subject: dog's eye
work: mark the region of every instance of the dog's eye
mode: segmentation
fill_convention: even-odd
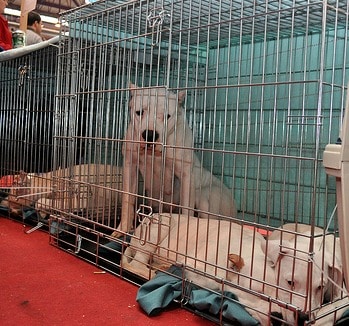
[[[317,291],[321,291],[323,287],[324,286],[320,285],[317,287]]]
[[[171,115],[169,113],[167,116],[167,120],[171,118]]]
[[[137,110],[135,113],[139,116],[143,115],[143,110]]]
[[[291,280],[287,280],[287,282],[290,288],[293,289],[294,289],[295,283],[295,282]]]

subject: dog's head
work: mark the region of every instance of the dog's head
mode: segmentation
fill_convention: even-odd
[[[25,206],[31,206],[32,202],[28,202],[30,199],[21,196],[29,195],[31,191],[30,186],[31,188],[31,174],[22,171],[21,170],[19,174],[14,176],[12,186],[8,196],[8,206],[11,211],[17,212]]]
[[[333,246],[328,245],[323,242],[324,238],[320,237],[314,239],[314,252],[309,254],[310,237],[309,233],[307,236],[299,236],[293,241],[270,240],[267,244],[263,244],[263,249],[274,264],[276,279],[276,283],[279,288],[277,297],[284,302],[290,303],[300,309],[298,316],[298,325],[303,325],[305,321],[309,319],[309,313],[314,315],[313,311],[320,307],[329,297],[338,295],[339,290],[330,282],[329,278],[339,286],[342,286],[342,276],[340,262],[337,258],[333,256]],[[288,310],[287,317],[287,321],[295,323],[295,314]]]
[[[130,123],[133,125],[133,139],[140,141],[140,146],[143,150],[152,152],[154,150],[154,154],[161,153],[163,144],[165,144],[169,136],[173,135],[176,129],[176,125],[183,122],[183,115],[181,106],[184,100],[185,95],[184,91],[177,94],[168,91],[164,88],[150,88],[142,89],[133,84],[130,84],[130,92],[131,96],[129,104],[130,109],[131,121]]]

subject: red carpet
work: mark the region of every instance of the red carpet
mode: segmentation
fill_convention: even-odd
[[[36,231],[30,234],[25,234],[21,223],[15,222],[6,218],[0,217],[0,322],[1,326],[14,325],[23,325],[27,326],[36,325],[104,325],[125,325],[129,326],[136,325],[198,325],[203,326],[212,325],[212,323],[183,309],[178,308],[169,310],[156,317],[149,317],[144,314],[135,300],[138,288],[133,285],[110,274],[97,274],[98,268],[68,254],[49,244],[49,235],[41,231]]]

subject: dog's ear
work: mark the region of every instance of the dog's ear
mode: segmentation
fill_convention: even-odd
[[[333,252],[329,250],[326,250],[325,253],[324,257],[325,261],[325,266],[328,266],[328,276],[334,283],[338,285],[338,287],[329,282],[329,286],[326,292],[325,293],[325,300],[331,300],[339,297],[341,293],[340,288],[342,288],[343,284],[343,279],[342,266],[340,258],[340,250],[339,243],[335,251],[337,251],[335,256],[333,258]],[[338,240],[340,239],[335,239]]]
[[[282,258],[283,254],[285,254],[289,251],[283,247],[291,247],[291,243],[288,241],[283,241],[281,244],[280,240],[270,240],[261,243],[261,246],[264,253],[272,262],[274,266],[276,265],[278,261]]]
[[[338,285],[338,287],[334,285],[331,284],[328,291],[325,292],[325,298],[329,297],[331,301],[334,299],[339,297],[341,293],[340,289],[342,288],[343,284],[343,278],[342,269],[336,263],[333,265],[328,265],[329,270],[328,271],[328,276],[332,281],[333,279],[334,283]]]
[[[183,104],[186,94],[186,92],[184,91],[180,91],[178,94],[178,102],[181,106]]]
[[[342,288],[343,284],[343,278],[341,256],[340,242],[339,238],[334,237],[330,236],[326,236],[324,243],[322,240],[320,248],[324,250],[324,264],[325,272],[330,280],[327,282],[328,286],[325,290],[324,298],[325,302],[339,297],[341,293],[340,289]],[[318,253],[321,254],[322,250]],[[335,255],[333,254],[335,249]]]
[[[134,92],[138,87],[136,85],[131,82],[129,84],[129,88],[131,96],[135,95],[134,94]]]

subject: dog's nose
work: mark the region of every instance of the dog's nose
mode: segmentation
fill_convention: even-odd
[[[159,137],[159,136],[158,132],[151,130],[144,130],[142,133],[142,137],[145,141],[152,142],[157,141]]]

